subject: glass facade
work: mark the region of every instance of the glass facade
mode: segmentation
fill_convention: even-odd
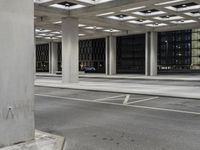
[[[105,38],[100,38],[100,39],[82,40],[79,41],[79,70],[83,70],[84,67],[94,67],[98,73],[105,73],[105,49],[106,47],[105,42]]]
[[[192,30],[182,30],[178,31],[162,32],[158,33],[158,72],[200,72],[200,29],[194,29]],[[117,73],[145,73],[145,34],[139,34],[137,35],[133,35],[123,36],[117,37]],[[79,70],[83,70],[84,66],[91,67],[95,67],[97,71],[95,72],[105,73],[105,51],[106,47],[105,42],[105,38],[99,38],[101,39],[79,40]],[[40,44],[36,46],[36,72],[49,72],[49,44]],[[62,60],[62,47],[61,43],[58,43],[58,71],[62,70],[61,66]]]
[[[40,45],[36,45],[36,72],[49,72],[49,44],[38,44]]]
[[[101,38],[99,39],[81,40],[79,42],[79,69],[80,71],[83,70],[84,67],[94,67],[98,73],[105,73],[105,38]],[[60,71],[62,70],[61,66],[62,60],[62,44],[60,43],[58,43],[58,71]]]
[[[163,72],[191,72],[200,69],[199,65],[200,59],[199,61],[200,47],[199,49],[200,43],[200,34],[199,29],[194,29],[196,30],[183,30],[179,31],[161,32],[158,35],[158,71]]]
[[[158,67],[159,71],[179,71],[190,70],[191,62],[191,54],[192,56],[191,47],[191,38],[192,34],[190,33],[193,31],[189,30],[186,30],[182,31],[176,31],[166,32],[162,32],[158,34]]]
[[[117,37],[117,73],[144,73],[145,71],[145,36],[144,34],[141,34],[137,35],[133,35]]]

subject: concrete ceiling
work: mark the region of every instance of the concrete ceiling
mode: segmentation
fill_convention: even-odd
[[[63,17],[75,17],[79,19],[79,26],[80,38],[87,38],[104,37],[110,35],[122,35],[131,34],[144,33],[148,31],[164,31],[185,29],[198,28],[200,27],[200,0],[107,0],[40,0],[35,0],[35,27],[37,30],[36,34],[37,40],[41,40],[45,38],[48,40],[56,39],[54,40],[60,40],[61,36],[60,30],[61,28],[61,21]]]

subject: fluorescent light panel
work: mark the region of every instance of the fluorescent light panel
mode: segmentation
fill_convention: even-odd
[[[152,16],[159,15],[167,13],[163,11],[157,11],[155,12],[149,13],[137,12],[133,12],[133,14],[143,16]]]
[[[182,24],[195,23],[197,21],[193,20],[181,20],[177,21],[171,21],[171,23],[176,24]]]
[[[200,10],[198,13],[194,13],[190,12],[185,13],[186,15],[194,17],[199,17],[200,15]]]
[[[141,21],[137,20],[132,20],[127,22],[130,22],[128,23],[139,24],[145,24],[153,22],[154,21],[149,20],[145,20]]]
[[[107,18],[116,20],[123,21],[133,19],[137,18],[136,17],[130,16],[122,17],[122,18],[115,16],[108,16]]]
[[[49,5],[52,7],[63,9],[69,10],[81,8],[86,7],[83,5],[78,4],[70,7],[67,7],[63,5],[58,4]]]
[[[180,11],[186,11],[191,10],[200,9],[200,5],[193,5],[195,6],[191,6],[180,8],[176,8],[172,6],[165,7],[165,8],[170,10],[177,11],[177,12]]]
[[[114,1],[112,0],[78,0],[76,1],[84,2],[90,4],[96,4],[105,3],[110,1]]]
[[[85,34],[81,34],[80,32],[79,36],[85,36]]]
[[[34,3],[40,3],[38,4],[49,2],[54,0],[34,0]]]
[[[153,18],[161,21],[167,21],[176,20],[183,19],[183,17],[179,16],[175,16],[167,18],[157,17],[155,17]]]
[[[89,27],[85,27],[85,29],[98,30],[103,29],[103,27],[91,26],[87,26]]]
[[[107,12],[105,13],[97,14],[96,16],[100,17],[101,16],[105,16],[110,15],[116,13],[114,12]]]
[[[146,6],[141,6],[139,7],[129,8],[121,10],[119,11],[123,12],[126,12],[133,11],[141,9],[146,8]]]
[[[158,27],[167,26],[167,24],[163,23],[157,23],[159,24],[153,23],[155,24],[146,24],[146,26],[151,27]]]
[[[170,0],[172,1],[168,1],[155,4],[155,5],[159,6],[162,5],[166,5],[180,2],[187,1],[185,0]]]
[[[120,32],[120,30],[112,29],[107,29],[103,31],[113,33],[116,32]]]

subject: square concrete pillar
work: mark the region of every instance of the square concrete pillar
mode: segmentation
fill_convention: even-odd
[[[157,55],[158,39],[157,32],[148,32],[147,34],[146,32],[146,36],[145,53],[145,74],[148,76],[156,76],[157,74]]]
[[[106,36],[106,75],[115,75],[116,73],[116,58],[117,60],[116,56],[117,58],[116,54],[117,56],[116,47],[116,37],[112,36],[108,36],[107,38]]]
[[[62,79],[63,83],[74,83],[78,82],[79,70],[79,50],[78,43],[79,45],[78,39],[79,41],[78,34],[78,19],[76,18],[63,18],[62,21]]]
[[[0,63],[0,147],[1,147],[24,141],[30,140],[34,138],[34,75],[34,7],[33,0],[0,0]]]
[[[58,43],[54,42],[50,42],[50,73],[52,74],[56,74],[56,73],[58,70]]]

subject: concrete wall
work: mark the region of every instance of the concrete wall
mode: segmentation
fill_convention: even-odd
[[[34,138],[34,114],[33,110],[34,102],[33,88],[34,70],[34,33],[33,4],[33,0],[0,0],[0,62],[0,147],[13,144],[22,141],[30,140]]]

